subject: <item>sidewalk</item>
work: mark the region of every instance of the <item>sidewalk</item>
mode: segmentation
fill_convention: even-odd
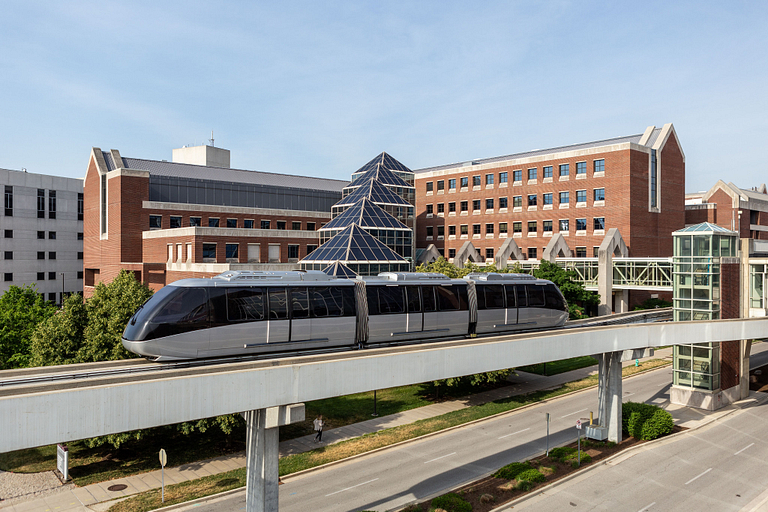
[[[597,372],[597,365],[550,376],[543,376],[519,371],[508,379],[513,385],[476,394],[469,397],[439,403],[328,430],[323,433],[324,440],[321,444],[314,443],[312,434],[280,443],[280,456],[304,452],[323,446],[424,419],[505,398],[558,387],[566,383],[581,379]],[[0,502],[0,509],[4,512],[50,512],[107,510],[112,504],[110,500],[128,496],[152,489],[161,488],[161,470],[75,488],[70,483],[58,492],[24,501],[22,497]],[[245,455],[241,452],[234,454],[165,469],[165,484],[169,485],[241,468],[245,466]],[[655,351],[654,359],[672,359],[671,348]],[[111,491],[107,488],[122,484],[127,487],[123,490]],[[623,366],[633,365],[635,361],[628,361]]]

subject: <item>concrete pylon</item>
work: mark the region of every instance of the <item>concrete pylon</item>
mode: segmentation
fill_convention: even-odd
[[[512,238],[507,238],[500,247],[495,258],[495,264],[498,269],[506,268],[509,260],[520,261],[525,259],[522,251]]]
[[[612,260],[614,256],[623,257],[628,257],[628,249],[618,229],[612,227],[605,236],[598,250],[598,292],[600,296],[600,303],[598,307],[598,316],[608,315],[612,313],[612,291],[613,273]],[[623,296],[621,301],[626,302]]]
[[[609,441],[619,444],[622,440],[622,352],[610,352],[597,355],[599,371],[598,396],[598,416],[601,427],[607,428]]]
[[[553,235],[550,241],[547,245],[542,254],[542,260],[546,260],[550,262],[555,262],[556,258],[561,257],[569,258],[572,257],[572,252],[562,234],[558,233]]]
[[[466,241],[456,254],[454,261],[454,265],[459,268],[463,268],[466,263],[471,260],[474,263],[482,263],[486,260],[482,259],[478,251],[474,246],[471,241]]]

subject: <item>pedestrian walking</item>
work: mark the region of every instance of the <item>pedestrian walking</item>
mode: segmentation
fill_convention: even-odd
[[[324,423],[322,415],[320,415],[313,421],[314,429],[317,433],[314,439],[314,442],[322,442],[322,436]]]

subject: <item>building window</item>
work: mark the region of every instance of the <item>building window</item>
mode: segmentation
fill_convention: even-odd
[[[472,177],[472,181],[473,187],[476,186],[481,186],[481,177],[480,175],[476,175]]]
[[[481,233],[481,225],[479,224],[473,224],[473,234],[480,235]]]
[[[180,216],[170,216],[169,219],[169,227],[172,229],[177,228],[181,228],[182,222],[182,217]]]
[[[528,180],[536,180],[537,178],[537,168],[529,168],[528,171]]]
[[[37,239],[45,239],[45,231],[37,231]]]
[[[461,211],[463,212],[468,211],[468,201],[461,201]]]
[[[517,222],[513,222],[513,233],[522,233],[522,222],[518,221]]]
[[[544,166],[543,169],[543,177],[546,178],[552,178],[553,176],[553,167],[551,166]]]
[[[13,186],[5,186],[4,203],[5,212],[5,216],[13,216]]]
[[[307,245],[307,255],[311,254],[314,250],[316,250],[318,246],[316,245]]]
[[[444,180],[438,180],[437,183],[437,190],[439,191],[443,191],[445,187],[444,188],[445,183]]]
[[[545,232],[552,232],[553,230],[553,222],[550,220],[547,220],[543,221],[542,231]]]
[[[594,246],[593,249],[593,257],[597,258],[598,256],[599,258],[599,246]]]
[[[507,208],[508,206],[508,198],[506,197],[500,197],[499,200],[499,208],[502,209]]]
[[[501,222],[503,223],[499,223],[499,233],[502,234],[506,234],[508,231],[508,224],[505,222]]]
[[[508,172],[500,172],[499,175],[499,183],[507,183],[508,181]]]
[[[426,207],[426,213],[429,215],[433,214],[433,204],[427,204]]]
[[[302,226],[302,223],[299,221],[292,221],[292,230],[300,231]]]
[[[13,230],[9,230],[8,229],[4,230],[4,238],[13,238]]]
[[[580,219],[576,219],[576,230],[579,231],[583,231],[587,229],[587,227],[586,218],[582,218]]]
[[[82,280],[83,278],[83,271],[77,271],[77,277],[75,277],[79,280]]]
[[[604,201],[605,199],[605,190],[604,188],[600,188],[598,189],[594,189],[594,201]]]
[[[149,218],[149,229],[152,230],[156,230],[161,229],[162,225],[162,216],[158,215],[150,215]]]
[[[603,172],[605,171],[605,163],[604,159],[599,159],[594,161],[593,166],[594,173]]]
[[[444,213],[445,209],[445,207],[444,203],[438,203],[437,206],[437,213]]]
[[[514,170],[513,173],[513,182],[522,182],[522,170]]]
[[[49,190],[48,206],[49,214],[49,219],[56,219],[56,209],[57,211],[56,202],[56,191],[52,190]]]
[[[485,179],[486,186],[487,185],[493,185],[494,183],[494,174],[486,174]]]
[[[227,220],[226,227],[229,228],[237,228],[237,221],[236,217],[235,219],[228,218]]]
[[[486,226],[486,234],[493,234],[494,232],[494,224],[492,223],[487,223]]]
[[[55,231],[49,231],[48,234],[48,239],[53,240],[54,240],[58,237],[57,236]]]
[[[432,238],[434,234],[434,227],[432,226],[427,226],[426,229],[426,235],[427,237]]]
[[[467,235],[468,233],[468,225],[460,225],[460,234],[463,235]]]
[[[4,273],[4,280],[5,282],[9,282],[13,281],[13,274],[11,273]]]
[[[203,261],[212,262],[216,261],[216,243],[202,243],[202,253]]]
[[[657,207],[657,154],[656,150],[651,150],[651,161],[650,184],[650,199],[652,209]]]
[[[54,251],[49,251],[48,254],[48,259],[51,260],[56,260],[56,252]]]
[[[522,196],[514,196],[513,199],[513,207],[522,207]]]
[[[543,194],[543,204],[546,205],[552,205],[553,203],[553,194],[551,193],[547,193]]]
[[[579,203],[585,203],[587,199],[586,192],[586,190],[577,190],[576,193],[576,202]]]
[[[531,194],[529,195],[528,196],[528,206],[536,206],[537,204],[537,195],[535,194]]]
[[[586,174],[586,162],[577,162],[576,165],[576,173],[577,175]]]
[[[306,230],[311,231],[315,231],[316,229],[316,223],[314,222],[307,222],[306,225]]]
[[[456,253],[456,249],[451,248],[450,250],[449,248],[449,258],[455,258]]]
[[[45,219],[45,189],[37,189],[37,218]]]
[[[82,232],[78,232],[77,235],[77,239],[78,241],[82,241],[84,238],[84,234]]]
[[[460,184],[462,188],[466,188],[468,187],[469,179],[468,177],[461,177],[460,180]]]
[[[426,182],[426,191],[428,192],[433,191],[433,182],[429,181],[430,182]]]
[[[299,245],[295,245],[289,244],[287,248],[288,250],[288,256],[289,262],[292,260],[296,260],[296,262],[299,258]]]
[[[445,232],[445,228],[443,225],[439,225],[438,227],[437,225],[437,233],[438,239],[444,238]]]
[[[605,221],[604,217],[601,217],[597,218],[593,218],[593,229],[596,230],[604,230],[605,228]]]
[[[450,225],[449,228],[449,235],[455,235],[456,233],[456,226],[454,225]]]
[[[270,229],[270,220],[261,220],[260,227],[261,225],[261,229]]]
[[[45,272],[37,272],[37,280],[40,281],[44,281],[45,279]]]
[[[276,229],[281,230],[286,230],[286,221],[279,221],[279,219],[276,223]]]
[[[40,260],[44,260],[45,258],[45,252],[43,251],[38,251],[37,254],[37,259]]]
[[[537,259],[537,248],[535,247],[529,247],[528,250],[528,259]]]
[[[107,178],[106,173],[101,175],[101,191],[100,195],[101,217],[101,234],[107,234]]]
[[[528,226],[527,224],[528,229],[527,232],[530,233],[536,233],[537,231],[537,221],[528,221]]]
[[[7,260],[13,260],[13,251],[4,251],[4,259]]]
[[[569,164],[560,164],[559,167],[559,176],[561,177],[565,177],[569,176]]]
[[[564,192],[560,192],[559,195],[559,203],[562,204],[568,204],[569,202],[569,193],[570,192],[566,191]]]
[[[473,211],[480,210],[480,201],[479,199],[477,200],[473,200]]]
[[[448,181],[450,190],[455,190],[456,188],[456,179],[449,179]]]
[[[84,253],[82,252],[78,252],[77,255],[77,259],[79,260],[83,260],[84,256]]]
[[[577,258],[586,258],[586,247],[576,247],[575,250],[575,254]]]
[[[82,193],[78,193],[78,221],[82,221],[84,217],[84,194]]]
[[[200,217],[190,217],[189,222],[189,226],[192,227],[198,227],[202,226],[202,218]]]
[[[208,221],[208,227],[212,227],[217,228],[219,227],[219,218],[209,218]]]
[[[486,259],[493,259],[494,255],[494,249],[492,248],[486,248]]]
[[[56,277],[56,272],[48,272],[48,280],[56,280],[57,276]]]
[[[55,303],[56,301],[56,293],[54,292],[52,293],[48,293],[48,301],[52,303]]]
[[[486,199],[486,209],[494,209],[494,200],[493,198],[490,198]]]
[[[569,230],[569,219],[560,219],[559,222],[559,231],[562,232],[568,232]]]
[[[454,202],[449,202],[448,207],[449,205],[449,212],[456,212],[456,203]]]

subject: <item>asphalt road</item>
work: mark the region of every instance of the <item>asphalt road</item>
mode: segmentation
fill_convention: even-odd
[[[280,489],[280,511],[287,512],[311,510],[315,512],[333,511],[388,510],[444,492],[461,484],[483,476],[510,462],[528,459],[544,451],[547,443],[545,413],[551,413],[550,447],[566,443],[576,438],[575,422],[597,408],[597,391],[593,389],[517,412],[367,456],[288,480]],[[765,414],[768,418],[768,406],[740,414],[746,424],[733,429],[726,425],[708,429],[717,432],[712,440],[685,441],[677,458],[686,469],[668,464],[664,447],[660,447],[645,466],[634,466],[636,456],[613,468],[618,471],[604,471],[593,481],[596,488],[609,481],[615,484],[623,483],[634,491],[612,492],[604,507],[595,510],[639,510],[653,502],[662,503],[652,482],[662,485],[667,479],[665,506],[656,505],[658,510],[669,510],[670,503],[690,509],[685,503],[694,499],[688,489],[708,490],[714,499],[720,487],[706,477],[713,472],[722,480],[730,469],[736,469],[740,458],[724,459],[726,452],[729,456],[752,442],[757,443],[739,454],[742,459],[760,455],[758,439],[766,418],[750,415]],[[667,400],[672,376],[670,367],[625,380],[622,387],[625,400],[661,403]],[[244,510],[244,491],[222,499],[194,506],[195,511]],[[556,510],[575,507],[569,503],[577,499],[589,509],[591,502],[585,497],[570,497],[563,491],[556,506],[546,501],[530,504],[532,510]],[[727,488],[730,495],[741,494],[746,502],[768,478],[767,472],[764,480],[748,489]],[[768,350],[753,355],[753,366],[768,363]],[[719,466],[683,487],[677,503],[676,489],[715,464]],[[670,467],[667,478],[658,478],[660,467]],[[709,446],[723,446],[717,453],[704,448]],[[740,480],[735,472],[726,478]]]

